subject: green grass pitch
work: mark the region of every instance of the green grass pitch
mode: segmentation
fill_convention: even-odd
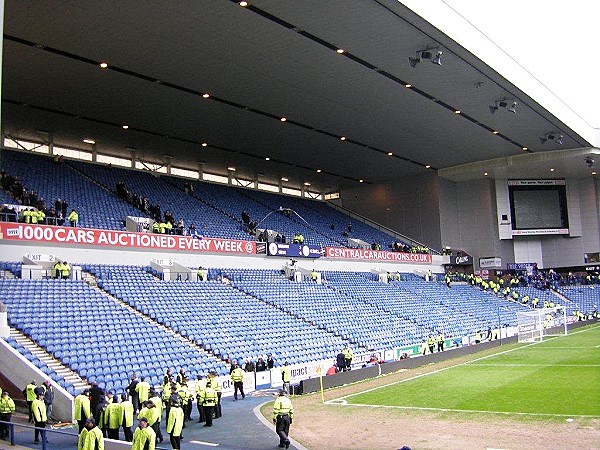
[[[548,338],[543,343],[529,344],[514,344],[498,348],[498,352],[490,356],[474,355],[470,361],[439,370],[432,366],[432,373],[344,398],[348,404],[396,407],[435,410],[489,412],[546,416],[600,417],[600,325],[577,330],[566,336]]]

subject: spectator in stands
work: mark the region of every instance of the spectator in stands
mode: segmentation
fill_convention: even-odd
[[[78,222],[79,216],[76,210],[74,209],[72,209],[67,218],[67,219],[69,222],[71,227],[75,227],[78,226]]]
[[[475,344],[477,344],[481,343],[482,339],[482,335],[481,330],[478,330],[475,335]]]
[[[166,210],[164,216],[164,220],[166,223],[170,223],[172,225],[176,224],[175,223],[175,221],[173,213],[169,210]]]
[[[0,399],[0,421],[7,422],[11,422],[12,415],[15,410],[15,404],[13,400],[9,395],[7,391],[2,391]],[[9,425],[5,424],[0,424],[0,439],[9,439]]]
[[[18,218],[18,215],[14,208],[10,208],[6,205],[2,205],[2,209],[0,212],[0,220],[2,221],[13,222],[17,222]]]
[[[273,369],[274,365],[274,360],[271,354],[269,354],[268,353],[266,362],[268,370],[269,370]]]
[[[350,223],[347,225],[347,229],[348,233],[351,233],[352,231],[352,223]]]
[[[247,358],[244,368],[245,371],[248,372],[254,372],[256,368],[256,366],[254,362],[253,362],[251,358]]]
[[[265,362],[262,357],[259,357],[257,361],[255,369],[256,369],[256,372],[266,371],[267,370],[267,366]]]
[[[327,370],[326,374],[327,376],[335,374],[338,372],[338,368],[336,363],[335,363]]]
[[[241,219],[243,223],[243,224],[248,225],[250,222],[250,217],[247,211],[244,210],[241,214]]]
[[[175,228],[175,233],[178,235],[184,235],[185,227],[184,219],[182,218],[180,218]]]

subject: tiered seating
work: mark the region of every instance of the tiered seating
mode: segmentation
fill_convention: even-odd
[[[412,343],[419,342],[430,333],[441,331],[448,337],[466,335],[485,328],[497,326],[497,307],[507,303],[481,291],[466,287],[457,287],[450,289],[441,283],[428,283],[418,279],[412,279],[406,274],[402,274],[402,281],[393,281],[387,284],[369,281],[369,274],[350,274],[342,272],[328,272],[324,275],[332,287],[354,298],[360,299],[387,312],[411,321],[420,326],[418,331],[408,334],[407,339]],[[502,323],[514,323],[514,315],[504,313],[505,319]]]
[[[305,362],[325,358],[332,358],[346,345],[342,339],[308,323],[285,314],[281,311],[218,281],[198,282],[160,281],[151,276],[142,267],[88,265],[83,268],[100,277],[99,286],[160,323],[185,336],[224,359],[253,358],[272,354],[277,364]],[[268,273],[274,277],[278,276],[276,271],[248,271],[248,273]],[[212,269],[213,274],[219,271]]]
[[[258,297],[283,310],[349,340],[354,346],[369,349],[387,348],[406,343],[404,339],[407,330],[416,330],[416,326],[408,320],[388,314],[379,309],[360,300],[354,299],[332,289],[325,285],[319,285],[312,283],[293,283],[280,276],[265,277],[259,274],[253,276],[253,271],[248,271],[250,276],[238,277],[233,270],[233,285],[251,295]],[[238,273],[244,269],[237,269]]]
[[[530,298],[529,305],[531,304],[531,300],[536,297],[541,301],[538,307],[542,307],[545,301],[551,302],[558,306],[563,306],[564,302],[557,296],[548,290],[544,290],[531,286],[519,286],[513,289],[519,293],[520,299],[527,294]]]
[[[56,373],[56,371],[51,368],[36,356],[33,355],[30,350],[21,345],[14,337],[5,338],[7,343],[16,350],[25,358],[50,378],[56,382],[70,393],[74,395],[75,393],[75,388],[72,382],[66,380]]]
[[[160,204],[163,216],[168,209],[173,213],[176,221],[183,217],[186,227],[192,222],[196,227],[198,232],[203,235],[212,237],[236,239],[249,239],[248,234],[244,232],[240,223],[223,213],[211,207],[195,198],[185,194],[174,186],[148,172],[135,171],[117,168],[109,168],[105,166],[73,162],[72,164],[92,178],[101,182],[110,189],[115,189],[116,182],[123,181],[128,189],[138,195],[147,197],[152,204]],[[141,211],[137,211],[137,215],[142,215]]]
[[[56,165],[48,156],[10,151],[4,151],[3,156],[3,166],[9,173],[20,178],[25,186],[38,192],[49,206],[57,198],[67,199],[70,208],[75,208],[80,214],[80,226],[96,228],[121,229],[126,215],[145,216],[142,212],[116,196],[115,191],[117,182],[123,181],[131,192],[147,197],[152,204],[160,204],[163,213],[167,210],[172,211],[177,221],[182,217],[186,225],[194,222],[198,233],[212,237],[240,239],[251,239],[243,228],[240,217],[242,211],[247,210],[254,221],[261,222],[258,228],[269,228],[284,234],[290,240],[295,233],[303,233],[306,243],[322,246],[343,246],[348,244],[348,238],[357,238],[369,243],[378,242],[386,251],[395,238],[334,209],[321,202],[247,189],[196,182],[194,197],[183,192],[183,184],[190,181],[164,175],[157,177],[151,173],[76,161]],[[280,207],[291,209],[301,217],[293,213],[288,218],[277,212]],[[350,222],[353,229],[346,238],[342,233]]]
[[[118,229],[123,229],[123,222],[128,215],[138,216],[143,215],[134,208],[80,174],[67,165],[53,163],[51,158],[39,155],[9,151],[3,151],[2,154],[4,170],[14,176],[18,177],[27,188],[35,190],[40,196],[44,198],[49,208],[53,204],[56,198],[66,199],[70,209],[75,208],[79,214],[79,226],[91,228]]]
[[[151,384],[159,384],[166,368],[185,367],[192,376],[209,368],[224,370],[224,365],[208,358],[206,354],[174,338],[149,321],[136,315],[106,296],[82,282],[67,280],[14,280],[0,280],[0,292],[7,307],[9,323],[21,331],[63,363],[91,382],[96,381],[103,384],[108,389],[122,390],[127,386],[132,372],[145,376]]]
[[[0,261],[0,271],[7,271],[11,272],[14,276],[19,278],[21,277],[21,273],[22,263],[14,262],[10,262]]]
[[[571,314],[576,310],[577,310],[585,314],[589,314],[600,310],[600,286],[596,285],[592,285],[588,286],[584,285],[578,286],[562,286],[559,291],[571,301],[566,303],[567,309],[567,314]]]

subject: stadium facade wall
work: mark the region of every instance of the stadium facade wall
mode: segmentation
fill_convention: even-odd
[[[0,373],[21,390],[34,379],[38,386],[45,380],[50,378],[26,359],[5,341],[0,338]],[[73,396],[52,380],[50,380],[54,389],[55,395],[53,405],[53,417],[63,421],[71,421],[73,416]]]
[[[365,185],[340,191],[340,197],[343,207],[394,230],[418,242],[425,244],[434,249],[441,249],[440,232],[439,196],[438,177],[434,171],[429,171],[425,174],[409,177],[402,177],[386,184]]]
[[[179,251],[141,250],[117,248],[109,249],[105,247],[83,246],[78,246],[59,244],[28,244],[3,241],[0,245],[0,250],[3,260],[12,261],[22,261],[25,254],[31,253],[49,255],[54,255],[59,259],[71,262],[97,264],[114,264],[116,260],[125,265],[150,265],[150,261],[154,259],[172,259],[178,263],[190,267],[215,267],[238,268],[269,269],[280,270],[290,258],[260,255],[228,254],[217,254]],[[321,258],[315,259],[298,259],[298,266],[319,271],[368,271],[376,269],[414,273],[415,271],[422,273],[430,269],[435,273],[442,273],[441,256],[432,255],[432,264],[416,264],[380,261],[369,261]]]
[[[488,179],[458,182],[440,178],[439,183],[441,239],[443,245],[464,250],[473,256],[476,270],[480,257],[500,256],[504,267],[507,262],[537,262],[540,268],[576,266],[584,264],[584,253],[600,252],[600,217],[599,180],[593,178],[579,179],[567,179],[569,210],[569,218],[573,226],[572,234],[568,236],[551,235],[547,236],[521,236],[510,239],[500,239],[501,233],[498,215],[504,200],[496,187],[497,181]]]

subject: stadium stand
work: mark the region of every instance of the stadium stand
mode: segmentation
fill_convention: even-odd
[[[107,389],[124,389],[128,383],[128,376],[134,371],[146,375],[151,384],[159,384],[166,367],[187,367],[192,374],[206,370],[226,371],[224,365],[196,347],[182,341],[139,314],[134,314],[116,301],[81,281],[63,280],[35,280],[1,279],[0,291],[8,308],[8,317],[10,325],[18,329],[64,364],[91,382],[103,383]]]
[[[8,173],[19,178],[25,186],[36,191],[40,197],[44,198],[47,205],[52,205],[57,198],[66,199],[68,203],[68,211],[75,208],[79,213],[79,226],[90,228],[115,229],[122,229],[124,221],[127,216],[141,216],[140,212],[115,196],[98,184],[87,178],[66,164],[55,164],[50,157],[11,151],[2,151],[2,167]]]

